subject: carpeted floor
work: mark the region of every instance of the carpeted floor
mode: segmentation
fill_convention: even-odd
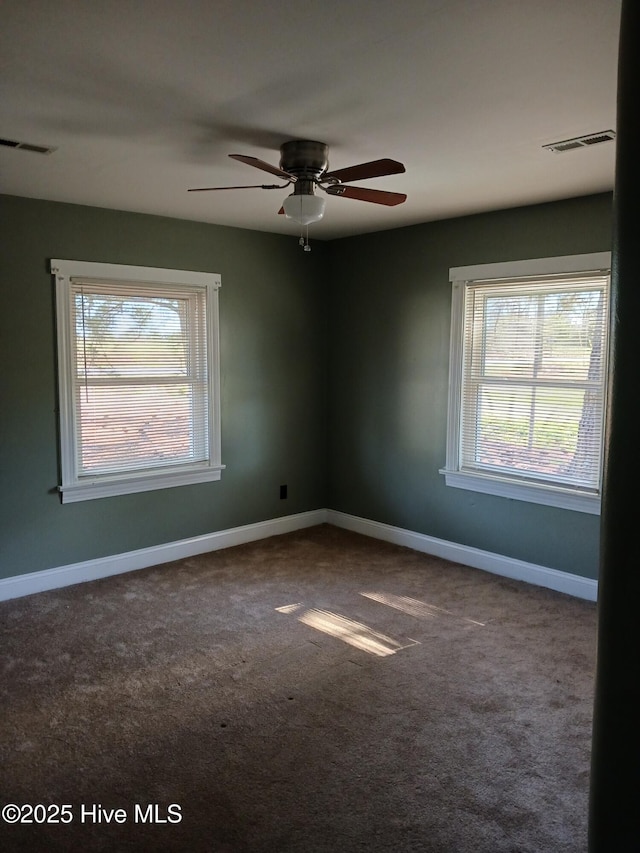
[[[0,604],[1,649],[0,805],[15,804],[30,823],[7,824],[17,812],[7,810],[0,831],[0,848],[7,851],[202,851],[220,853],[584,853],[585,845],[595,639],[595,606],[330,527],[322,526],[154,568]]]

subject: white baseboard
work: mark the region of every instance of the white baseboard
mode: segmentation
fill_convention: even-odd
[[[324,523],[327,521],[327,511],[323,509],[274,519],[212,533],[129,552],[8,578],[0,580],[0,601],[24,596],[140,569],[273,536]]]
[[[555,590],[576,597],[592,601],[597,601],[598,582],[595,580],[545,567],[448,541],[328,509],[327,522],[333,525],[439,557],[502,576]]]
[[[225,530],[129,552],[8,578],[0,580],[0,601],[11,599],[144,568],[326,523],[492,573],[552,589],[577,597],[593,601],[597,599],[597,581],[422,534],[332,510],[320,509]]]

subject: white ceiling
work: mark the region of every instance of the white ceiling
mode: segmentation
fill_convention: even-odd
[[[227,158],[228,153],[249,154],[278,165],[280,143],[297,137],[329,143],[332,169],[389,156],[406,164],[406,174],[361,181],[362,185],[408,193],[407,203],[393,208],[328,196],[325,220],[310,227],[312,236],[327,239],[482,211],[606,191],[613,187],[615,141],[558,155],[540,148],[546,143],[615,128],[617,50],[621,0],[226,0],[3,0],[0,10],[0,137],[57,148],[48,156],[0,147],[0,191],[10,194],[171,216],[273,232],[296,233],[297,226],[276,213],[288,191],[245,190],[187,194],[187,187],[278,182],[269,175]]]

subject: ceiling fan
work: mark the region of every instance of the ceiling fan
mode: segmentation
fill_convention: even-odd
[[[283,184],[270,184],[193,188],[188,191],[193,192],[248,188],[283,189],[293,184],[293,193],[288,196],[278,212],[306,227],[323,218],[326,200],[315,195],[316,186],[332,196],[339,196],[389,206],[394,206],[403,203],[407,198],[406,194],[359,187],[349,186],[350,182],[406,172],[404,165],[392,159],[381,159],[329,172],[328,146],[321,142],[306,140],[291,140],[280,146],[281,157],[279,168],[255,157],[239,154],[229,154],[231,158],[274,175],[287,182]],[[308,244],[301,238],[305,250],[309,250]]]

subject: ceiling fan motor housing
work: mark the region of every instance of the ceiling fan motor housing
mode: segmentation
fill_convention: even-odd
[[[317,180],[322,174],[328,170],[328,146],[321,142],[306,140],[293,140],[283,144],[280,149],[281,153],[280,168],[300,179]]]

